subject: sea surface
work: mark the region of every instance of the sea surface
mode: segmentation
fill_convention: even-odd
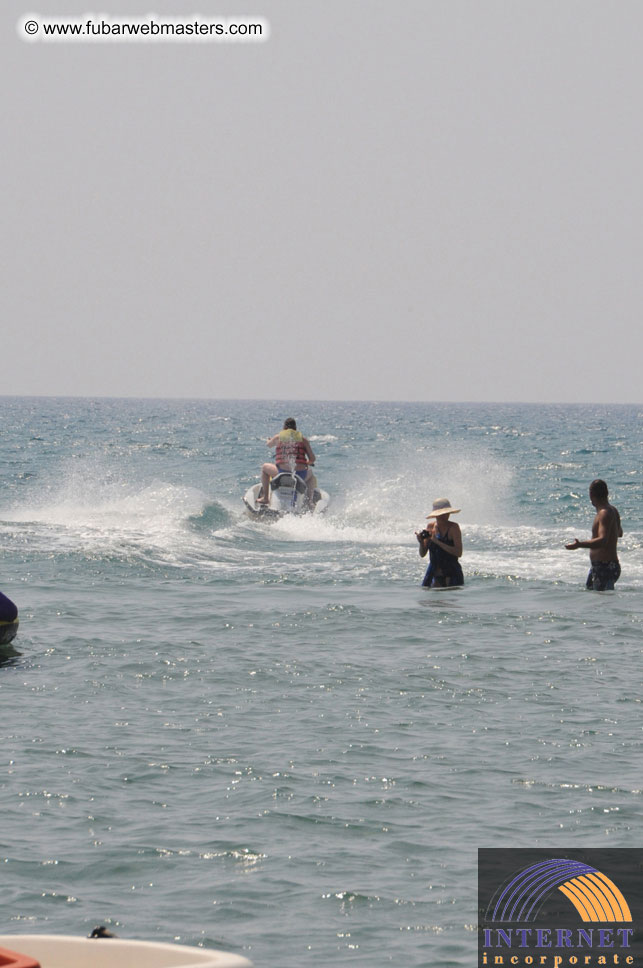
[[[123,937],[197,944],[246,954],[257,968],[380,966],[470,968],[476,959],[477,847],[640,847],[643,822],[642,612],[643,542],[641,458],[643,407],[0,398],[0,588],[20,607],[20,633],[0,666],[2,932],[85,933],[101,922]],[[314,446],[319,484],[332,495],[328,514],[266,523],[248,518],[241,500],[269,453],[264,442],[292,414]],[[622,577],[613,593],[586,592],[587,551],[565,552],[564,542],[589,535],[593,516],[587,484],[603,476],[623,519]],[[464,589],[421,589],[424,567],[414,535],[438,496],[462,508]]]

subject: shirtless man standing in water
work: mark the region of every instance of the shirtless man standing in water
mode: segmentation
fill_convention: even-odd
[[[589,490],[590,500],[597,512],[592,527],[592,538],[584,541],[575,540],[565,546],[569,550],[575,550],[579,548],[588,548],[590,553],[590,569],[585,587],[598,591],[613,590],[621,572],[617,554],[617,541],[623,534],[619,511],[608,502],[608,487],[602,479],[596,479],[591,484]]]

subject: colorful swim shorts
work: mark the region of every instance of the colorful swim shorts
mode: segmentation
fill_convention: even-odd
[[[593,562],[587,578],[586,589],[601,591],[608,590],[612,590],[621,573],[620,563],[616,561],[610,562]]]

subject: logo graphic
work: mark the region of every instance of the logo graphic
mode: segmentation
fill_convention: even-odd
[[[483,968],[600,968],[610,966],[643,967],[643,848],[601,848],[594,850],[573,849],[559,852],[537,848],[480,848],[478,852],[478,967]]]
[[[570,901],[584,922],[632,922],[632,916],[628,904],[619,888],[604,874],[595,867],[579,861],[553,858],[523,869],[500,890],[487,908],[486,922],[534,922],[543,903],[552,891],[558,890]]]

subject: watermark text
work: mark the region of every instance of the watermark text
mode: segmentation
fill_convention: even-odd
[[[57,17],[29,14],[20,19],[17,26],[19,36],[30,42],[204,42],[252,43],[263,42],[269,38],[270,30],[268,22],[262,18],[212,18],[199,15],[178,18],[149,14],[143,17],[116,17],[105,14],[88,14],[73,18]]]

